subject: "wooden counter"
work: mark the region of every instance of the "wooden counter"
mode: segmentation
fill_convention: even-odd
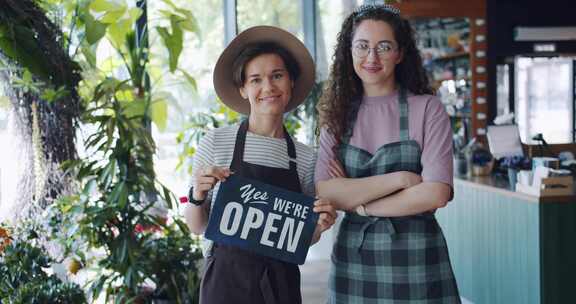
[[[445,207],[437,211],[437,218],[445,234],[453,267],[461,294],[465,298],[475,303],[573,303],[576,298],[576,290],[574,283],[576,275],[576,202],[574,196],[549,198],[541,198],[508,190],[507,180],[500,178],[456,178],[454,185],[455,194],[454,200]]]

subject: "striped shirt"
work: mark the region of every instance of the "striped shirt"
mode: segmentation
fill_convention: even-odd
[[[239,124],[238,124],[215,129],[208,132],[201,140],[195,154],[193,164],[192,185],[194,181],[195,172],[207,166],[216,166],[229,168],[232,161],[237,132],[239,128]],[[287,146],[285,138],[274,138],[262,136],[249,132],[247,132],[244,155],[244,162],[270,167],[289,169],[289,158],[287,152]],[[294,140],[296,155],[297,169],[302,191],[305,195],[315,196],[314,177],[314,171],[316,159],[316,155],[311,147]],[[209,198],[213,204],[215,196],[209,193]],[[219,186],[218,183],[212,192],[217,193]]]
[[[192,186],[194,183],[195,172],[207,166],[216,166],[229,168],[232,162],[237,132],[239,128],[239,124],[229,126],[215,129],[208,132],[201,140],[194,156],[192,178]],[[285,138],[274,138],[262,136],[247,131],[245,146],[244,157],[244,162],[270,167],[289,169],[289,159],[287,149],[287,144]],[[297,170],[301,186],[302,192],[307,195],[315,197],[314,175],[314,171],[316,159],[316,154],[312,148],[300,142],[294,141],[296,156]],[[213,206],[216,196],[212,193],[218,193],[220,183],[217,183],[213,190],[209,192],[207,197]],[[205,239],[204,246],[204,256],[210,255],[212,244],[210,240]]]

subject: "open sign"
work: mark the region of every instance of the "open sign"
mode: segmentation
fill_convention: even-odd
[[[221,184],[213,207],[211,211],[205,237],[218,243],[232,245],[255,252],[259,254],[295,264],[303,264],[318,220],[318,215],[312,211],[314,198],[263,183],[258,181],[237,176],[231,176]]]

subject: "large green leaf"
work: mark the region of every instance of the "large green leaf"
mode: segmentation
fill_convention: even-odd
[[[173,13],[172,11],[161,9],[159,9],[158,12],[162,15],[167,18],[171,18],[170,17]]]
[[[0,48],[3,52],[4,54],[13,59],[17,59],[17,51],[15,47],[15,43],[12,37],[12,35],[10,35],[9,29],[8,27],[4,25],[0,25]]]
[[[118,22],[118,20],[122,19],[128,8],[125,1],[103,0],[96,0],[90,4],[90,10],[97,13],[98,20],[103,23],[108,24],[112,24]]]
[[[95,177],[88,180],[84,186],[83,190],[83,194],[87,196],[89,196],[93,195],[94,191],[95,191],[97,186]]]
[[[81,46],[81,51],[91,68],[96,68],[97,60],[95,52],[95,48],[94,48],[87,43],[85,41]]]
[[[17,57],[17,53],[14,48],[13,41],[9,39],[4,37],[0,37],[0,48],[3,52],[6,55],[12,59],[16,59]]]
[[[97,43],[106,33],[106,28],[107,30],[108,25],[100,22],[100,21],[94,19],[94,18],[88,11],[85,16],[85,23],[86,39],[88,43],[92,45]]]
[[[143,12],[140,8],[135,7],[128,10],[128,14],[131,21],[132,20],[133,24],[135,21],[139,19]]]
[[[188,10],[180,8],[178,8],[175,10],[185,16],[184,17],[179,23],[182,29],[187,30],[194,33],[200,34],[200,30],[197,22],[196,19],[192,13]]]
[[[130,19],[123,19],[115,23],[113,23],[109,26],[108,33],[113,44],[115,48],[121,48],[125,43],[127,35],[133,30],[133,24]]]
[[[126,12],[125,7],[124,9],[116,11],[112,11],[107,13],[101,18],[100,17],[100,22],[107,24],[114,24],[124,16]]]
[[[167,103],[165,99],[158,99],[154,101],[153,102],[150,107],[150,116],[152,120],[158,128],[160,131],[164,131],[166,127],[167,119],[167,115],[168,107]]]
[[[177,68],[179,57],[182,51],[183,47],[183,33],[178,23],[180,17],[172,14],[171,18],[171,25],[172,33],[170,33],[166,27],[157,27],[157,30],[169,52],[169,64],[170,72],[174,72]]]
[[[125,198],[127,189],[125,181],[120,181],[120,182],[116,184],[111,193],[109,201],[117,204],[119,208],[123,208],[125,206],[126,200],[125,202],[126,196]]]
[[[171,18],[171,16],[177,16],[180,27],[185,30],[199,34],[200,34],[200,30],[197,21],[192,12],[186,9],[176,7],[171,1],[164,1],[171,6],[173,11],[165,10],[158,10],[164,17]]]
[[[102,15],[99,20],[101,22],[107,24],[113,24],[123,17],[127,9],[127,5],[125,1],[103,0],[94,0],[90,5],[90,10],[100,13]]]
[[[129,197],[128,188],[127,190],[126,186],[120,194],[118,198],[118,206],[123,209],[126,205],[128,202],[128,195]]]
[[[188,73],[185,70],[181,69],[180,70],[183,74],[185,77],[185,78],[192,88],[195,93],[197,93],[197,84],[195,79]]]
[[[94,0],[90,5],[90,9],[97,12],[105,12],[121,10],[124,5],[125,8],[125,4],[121,2],[116,1],[102,0]]]
[[[123,101],[122,103],[124,106],[124,116],[125,114],[128,118],[139,117],[140,117],[144,115],[146,110],[145,103],[139,100],[134,100],[136,101]]]
[[[46,81],[50,80],[50,75],[47,61],[39,59],[45,56],[39,47],[36,33],[27,27],[19,25],[15,25],[9,28],[5,27],[0,29],[3,38],[0,38],[0,47],[6,48],[6,54],[10,56],[12,54],[12,58],[17,61],[22,66],[28,69],[36,76],[41,78]]]
[[[22,77],[22,81],[28,84],[32,84],[33,82],[33,80],[32,75],[28,69],[25,69]]]
[[[161,1],[167,4],[173,9],[177,9],[177,6],[170,0],[163,0]]]
[[[69,93],[65,86],[62,86],[56,90],[51,88],[44,89],[41,95],[41,98],[46,101],[51,102],[57,101],[62,98],[68,95]]]

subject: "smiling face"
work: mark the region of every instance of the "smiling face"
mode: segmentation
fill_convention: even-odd
[[[395,80],[395,76],[394,72],[396,65],[402,61],[402,55],[398,48],[392,27],[387,22],[367,19],[363,21],[357,26],[352,39],[352,54],[354,70],[361,80],[366,93],[370,92],[373,87],[380,87],[389,84],[394,84]]]
[[[291,98],[292,89],[294,84],[285,66],[284,62],[280,56],[276,54],[262,54],[252,59],[245,65],[244,72],[244,77],[245,81],[243,85],[239,90],[242,97],[246,99],[250,102],[250,111],[251,115],[280,115],[284,114],[285,109]]]

